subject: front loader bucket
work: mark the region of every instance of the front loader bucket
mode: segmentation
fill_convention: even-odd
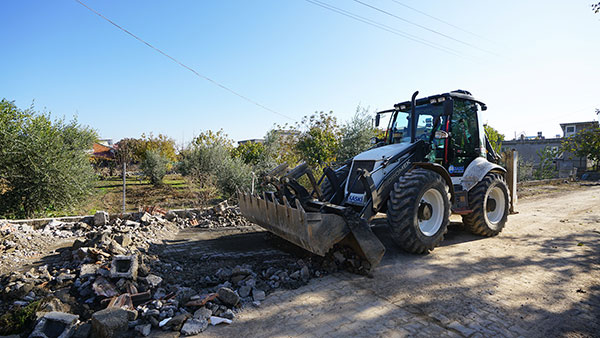
[[[313,212],[306,212],[299,202],[295,200],[290,204],[284,196],[282,204],[275,198],[262,198],[249,194],[239,192],[239,205],[242,214],[252,222],[257,224],[271,232],[305,249],[318,255],[323,256],[337,243],[352,235],[356,241],[362,254],[370,264],[370,269],[378,265],[385,251],[384,246],[371,231],[367,222],[358,218],[349,222],[346,217],[331,213]]]

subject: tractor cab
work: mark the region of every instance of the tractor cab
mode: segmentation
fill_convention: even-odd
[[[404,102],[394,105],[394,109],[378,113],[379,114],[392,113],[386,131],[386,136],[379,145],[385,145],[403,143],[414,143],[420,140],[427,142],[431,150],[427,156],[427,161],[442,165],[451,176],[457,177],[461,176],[472,161],[479,157],[487,157],[485,133],[480,112],[486,109],[486,105],[475,99],[469,92],[460,90],[448,93],[422,98],[417,100]],[[376,124],[380,119],[376,116]]]

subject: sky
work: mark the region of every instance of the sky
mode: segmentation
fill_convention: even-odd
[[[294,123],[317,111],[332,111],[340,122],[349,121],[359,105],[373,112],[390,108],[396,103],[408,100],[416,89],[425,96],[461,89],[467,90],[488,106],[483,119],[511,139],[517,134],[536,135],[539,130],[548,138],[561,133],[559,123],[598,120],[595,109],[600,107],[600,15],[591,10],[591,0],[555,1],[516,1],[318,0],[386,27],[381,29],[316,5],[306,0],[202,1],[80,0],[93,9],[204,76],[252,101],[248,101],[193,73],[120,30],[73,0],[5,0],[0,3],[0,32],[3,48],[0,58],[0,97],[15,102],[21,109],[35,105],[35,110],[50,112],[53,117],[77,118],[79,122],[96,130],[101,138],[140,137],[141,133],[165,134],[175,139],[178,145],[185,144],[202,131],[223,129],[233,140],[260,138],[276,124]]]

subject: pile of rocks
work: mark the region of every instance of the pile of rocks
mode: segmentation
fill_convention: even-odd
[[[182,213],[170,212],[166,214],[166,218],[179,224],[180,223],[185,222],[189,226],[196,226],[202,228],[236,227],[243,226],[249,226],[253,224],[243,217],[238,206],[230,206],[226,200],[213,207],[197,212],[189,211]]]
[[[105,212],[98,212],[89,223],[50,223],[40,230],[35,230],[22,225],[2,228],[4,232],[21,236],[78,236],[72,246],[60,253],[60,260],[31,269],[25,273],[14,272],[0,279],[0,313],[35,305],[37,322],[31,337],[59,336],[63,333],[77,337],[108,337],[141,335],[146,337],[153,331],[167,331],[184,335],[193,335],[206,330],[208,326],[232,322],[239,310],[245,306],[259,306],[268,294],[279,288],[293,289],[305,284],[311,279],[342,269],[364,273],[364,262],[349,249],[338,247],[325,257],[308,255],[302,259],[293,258],[283,262],[271,262],[263,260],[249,264],[224,265],[212,272],[202,271],[191,276],[182,268],[186,263],[161,261],[152,251],[152,243],[160,243],[181,228],[191,226],[234,226],[248,223],[241,216],[238,209],[225,204],[200,212],[172,212],[153,215],[142,211],[129,219],[111,218]],[[51,328],[54,332],[45,332]]]

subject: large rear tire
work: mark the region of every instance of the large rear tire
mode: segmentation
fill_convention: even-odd
[[[403,175],[394,186],[389,196],[387,212],[387,218],[392,237],[396,243],[406,251],[413,253],[427,253],[432,250],[443,240],[449,222],[450,208],[446,183],[440,175],[432,171],[421,168],[416,168]]]
[[[494,236],[500,233],[505,225],[509,211],[509,197],[508,188],[506,183],[501,175],[494,173],[488,173],[469,193],[469,207],[474,212],[462,216],[463,223],[472,233],[489,237]]]

